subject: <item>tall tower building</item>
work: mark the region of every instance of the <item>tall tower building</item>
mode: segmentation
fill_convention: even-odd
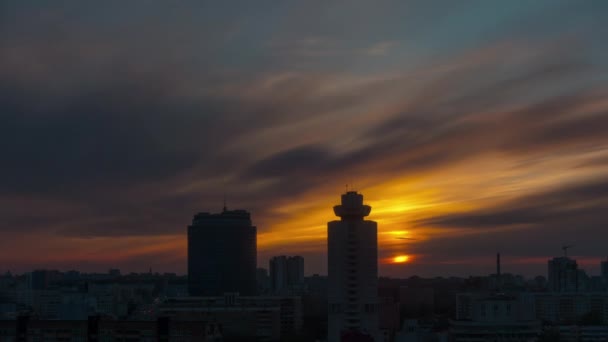
[[[194,216],[192,223],[188,228],[188,287],[190,296],[214,296],[221,295],[227,292],[237,292],[241,295],[256,295],[256,270],[257,246],[256,227],[252,225],[249,211],[235,210],[229,211],[225,209],[220,214],[199,213]]]
[[[608,257],[606,260],[601,262],[601,277],[605,280],[603,281],[608,281]]]
[[[377,294],[378,290],[377,251],[377,222],[364,220],[364,217],[369,215],[371,207],[363,204],[363,196],[354,191],[349,191],[341,196],[341,204],[334,207],[335,214],[342,219],[328,222],[328,342],[338,342],[344,334],[362,333],[377,339],[378,329],[378,303]]]

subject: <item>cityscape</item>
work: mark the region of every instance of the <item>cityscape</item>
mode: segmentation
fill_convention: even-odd
[[[608,0],[330,0],[128,0],[0,0],[0,342],[142,341],[399,342],[608,342]]]
[[[547,260],[547,274],[529,278],[502,271],[500,253],[496,254],[495,273],[480,277],[391,278],[378,276],[377,222],[365,220],[372,210],[358,191],[347,191],[333,210],[338,219],[327,223],[327,249],[328,275],[304,276],[305,258],[296,255],[271,257],[267,268],[257,268],[256,228],[248,211],[223,208],[220,213],[197,212],[187,229],[188,251],[188,275],[155,272],[122,274],[118,268],[104,273],[82,273],[75,271],[35,270],[18,276],[8,272],[0,277],[0,340],[5,341],[387,341],[603,341],[608,339],[608,258],[601,262],[601,276],[590,276],[567,254],[572,245],[562,245],[563,255]]]

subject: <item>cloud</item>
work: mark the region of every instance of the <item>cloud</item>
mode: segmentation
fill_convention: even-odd
[[[608,129],[605,83],[593,76],[602,73],[602,66],[595,64],[577,38],[531,41],[509,37],[489,43],[482,41],[451,50],[442,49],[423,61],[403,60],[395,52],[416,47],[396,31],[403,19],[384,25],[368,36],[359,24],[361,19],[384,18],[387,8],[374,8],[373,13],[351,10],[346,18],[341,6],[295,6],[261,16],[239,15],[224,25],[222,20],[202,20],[201,11],[189,12],[172,7],[167,14],[176,19],[161,23],[151,14],[163,12],[159,6],[140,12],[138,5],[97,19],[89,9],[43,11],[30,19],[25,5],[0,34],[0,191],[1,236],[30,233],[51,235],[59,239],[113,240],[129,238],[135,250],[137,238],[149,235],[171,238],[182,235],[194,211],[220,209],[225,193],[231,206],[252,210],[260,232],[273,241],[280,241],[283,220],[296,223],[303,212],[320,221],[287,234],[302,236],[302,249],[314,253],[325,217],[317,213],[329,190],[341,189],[351,176],[367,186],[389,186],[394,179],[429,177],[441,173],[456,183],[458,165],[479,165],[491,156],[498,156],[521,173],[531,172],[522,161],[552,157],[579,165],[599,161],[586,153],[608,145],[604,132]],[[451,227],[470,226],[511,237],[509,230],[551,221],[564,229],[571,216],[594,227],[599,205],[591,199],[603,200],[604,193],[586,189],[578,197],[585,207],[574,207],[561,203],[548,203],[551,196],[577,198],[575,191],[525,199],[552,207],[507,205],[464,214],[439,214],[420,223]],[[445,250],[466,256],[467,243],[491,238],[481,235],[421,240],[411,244],[417,254],[428,255],[443,242]],[[602,167],[572,169],[581,180]],[[298,8],[315,17],[319,24],[309,33],[310,20]],[[242,13],[260,13],[268,9],[255,6]],[[546,169],[541,177],[565,170]],[[384,61],[382,66],[364,64],[371,60]],[[352,40],[354,23],[361,34]],[[290,204],[306,207],[287,211]],[[223,6],[217,13],[231,12]],[[364,57],[365,53],[384,58]],[[332,19],[340,15],[339,25]]]
[[[607,223],[603,210],[608,203],[608,180],[600,179],[532,194],[511,200],[498,206],[490,208],[482,208],[477,211],[437,216],[418,221],[417,224],[435,226],[469,228],[489,229],[523,225],[530,226],[561,226],[573,223],[578,227],[583,226],[592,226],[599,227]]]
[[[364,51],[364,53],[369,55],[372,56],[384,56],[388,54],[394,47],[398,45],[398,43],[396,42],[390,41],[386,41],[384,42],[380,42],[376,44],[373,45]]]
[[[597,257],[602,249],[599,237],[603,236],[608,220],[605,214],[605,209],[608,204],[608,181],[603,177],[517,197],[496,205],[458,213],[439,215],[418,220],[414,223],[420,227],[450,228],[454,232],[411,245],[411,253],[427,254],[425,259],[429,262],[462,258],[475,258],[488,260],[493,253],[499,252],[511,259],[530,257],[539,257],[542,261],[559,255],[562,244],[574,244],[573,254],[576,258]],[[524,269],[518,266],[517,272],[544,272],[542,265],[529,265]],[[467,268],[467,262],[462,262],[460,267]]]

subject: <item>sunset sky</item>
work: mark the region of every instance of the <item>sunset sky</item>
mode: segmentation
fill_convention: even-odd
[[[599,264],[608,254],[608,1],[426,1],[2,1],[0,9],[0,271],[24,272],[36,268],[91,271],[119,268],[124,271],[186,272],[186,228],[196,211],[220,212],[225,195],[229,209],[248,209],[258,230],[258,264],[266,267],[270,255],[304,255],[307,274],[326,273],[326,225],[347,186],[362,193],[378,226],[380,274],[398,277],[485,274],[493,272],[495,252],[502,252],[505,272],[546,275],[546,259],[562,254],[563,243],[576,245],[569,251],[590,274],[599,273]]]

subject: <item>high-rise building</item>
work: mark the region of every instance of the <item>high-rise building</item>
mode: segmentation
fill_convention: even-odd
[[[378,331],[378,309],[377,232],[377,222],[364,220],[364,217],[369,215],[371,207],[363,204],[363,196],[355,191],[349,191],[341,196],[341,205],[334,206],[334,212],[341,220],[328,222],[328,342],[340,341],[341,337],[353,333],[361,333],[376,338]]]
[[[304,282],[304,259],[300,256],[276,256],[270,259],[269,264],[271,289],[273,293],[280,294],[295,293],[302,289]]]
[[[608,259],[606,260],[601,262],[601,276],[604,280],[605,282],[608,281]]]
[[[270,259],[269,262],[270,288],[273,293],[277,293],[282,291],[286,289],[287,285],[287,256],[275,256]]]
[[[549,291],[558,292],[577,292],[579,289],[579,273],[576,261],[565,256],[563,257],[557,257],[548,261],[548,287]]]
[[[237,292],[242,295],[254,295],[256,291],[256,265],[257,251],[256,228],[252,224],[249,212],[242,210],[235,210],[229,211],[225,209],[220,214],[199,213],[194,216],[192,223],[188,228],[188,287],[190,296],[214,296],[221,295],[227,292]]]
[[[300,256],[292,256],[287,258],[287,273],[288,283],[292,286],[298,286],[304,283],[304,258]]]

